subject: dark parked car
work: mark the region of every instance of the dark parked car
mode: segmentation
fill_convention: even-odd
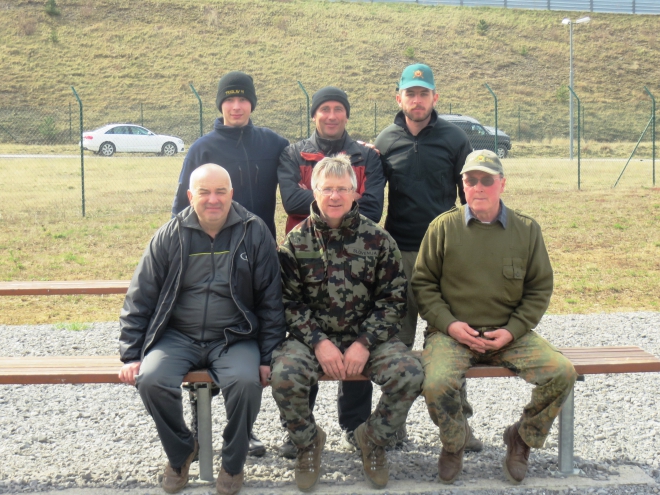
[[[488,149],[496,152],[500,158],[505,158],[511,148],[511,140],[509,136],[500,129],[498,129],[497,136],[497,151],[495,148],[495,141],[494,128],[483,126],[478,120],[466,115],[454,114],[444,114],[438,116],[456,125],[465,131],[469,139],[473,149]]]

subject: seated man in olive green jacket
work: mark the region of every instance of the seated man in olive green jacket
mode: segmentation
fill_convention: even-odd
[[[418,303],[421,316],[429,323],[422,358],[425,374],[423,392],[431,418],[438,427],[443,445],[438,464],[440,481],[451,484],[461,472],[464,448],[469,435],[469,428],[461,406],[460,392],[468,369],[477,364],[505,366],[535,386],[530,403],[525,406],[520,420],[506,429],[503,437],[508,450],[503,466],[509,481],[520,483],[526,474],[530,447],[541,448],[577,377],[572,364],[551,345],[532,330],[538,323],[548,306],[553,288],[553,272],[539,225],[530,217],[505,207],[500,198],[506,182],[501,162],[492,151],[478,150],[469,154],[461,172],[467,204],[438,216],[430,225],[423,240],[414,269],[411,285]]]

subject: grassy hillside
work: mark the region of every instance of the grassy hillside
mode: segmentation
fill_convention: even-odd
[[[87,128],[111,120],[139,120],[139,105],[143,103],[148,119],[197,118],[197,102],[188,85],[193,82],[204,102],[207,126],[216,114],[213,108],[218,78],[228,70],[242,69],[255,77],[259,100],[255,119],[295,138],[300,132],[300,109],[305,100],[296,82],[300,80],[310,93],[329,83],[346,88],[356,109],[350,128],[367,137],[390,122],[395,85],[402,68],[411,62],[425,62],[435,69],[440,95],[439,109],[474,115],[486,123],[493,124],[493,100],[483,84],[487,82],[499,96],[500,126],[516,138],[520,110],[522,135],[535,139],[566,136],[567,116],[566,90],[560,87],[568,83],[568,28],[560,23],[565,14],[577,19],[579,13],[429,6],[385,3],[352,3],[305,0],[139,0],[58,0],[60,16],[46,15],[43,1],[15,0],[0,3],[0,109],[66,110],[76,103],[69,86],[75,86],[85,103]],[[575,88],[586,106],[587,139],[635,141],[649,117],[650,99],[642,92],[645,84],[660,98],[659,16],[591,14],[592,23],[574,27]],[[374,101],[379,106],[377,123],[373,122]],[[8,137],[0,130],[0,142]]]

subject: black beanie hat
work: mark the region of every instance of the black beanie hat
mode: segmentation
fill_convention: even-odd
[[[220,80],[218,86],[218,91],[216,101],[217,108],[221,111],[222,102],[226,99],[232,97],[237,96],[246,98],[251,104],[251,110],[254,111],[257,103],[257,97],[252,77],[240,71],[233,71],[224,75]]]
[[[350,106],[347,94],[342,90],[333,86],[327,86],[317,91],[312,98],[312,105],[310,111],[310,116],[314,117],[316,111],[321,104],[328,101],[336,101],[342,104],[346,111],[347,118],[350,118]]]

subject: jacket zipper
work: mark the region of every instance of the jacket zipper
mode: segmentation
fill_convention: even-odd
[[[211,242],[211,254],[212,274],[207,287],[206,294],[202,328],[200,341],[204,341],[205,329],[206,325],[207,315],[210,293],[210,289],[212,285],[213,281],[215,277],[215,272],[214,247],[215,238]]]
[[[236,299],[234,292],[233,284],[234,262],[239,247],[242,243],[246,235],[247,225],[250,219],[243,224],[244,228],[242,235],[238,243],[231,260],[229,279],[230,294],[233,300],[237,307],[244,317],[248,324],[250,328],[250,333],[252,333],[253,329],[252,325],[247,315],[243,310]],[[232,330],[228,328],[225,328],[225,348],[228,342],[227,333],[229,331],[238,335],[242,334]]]

